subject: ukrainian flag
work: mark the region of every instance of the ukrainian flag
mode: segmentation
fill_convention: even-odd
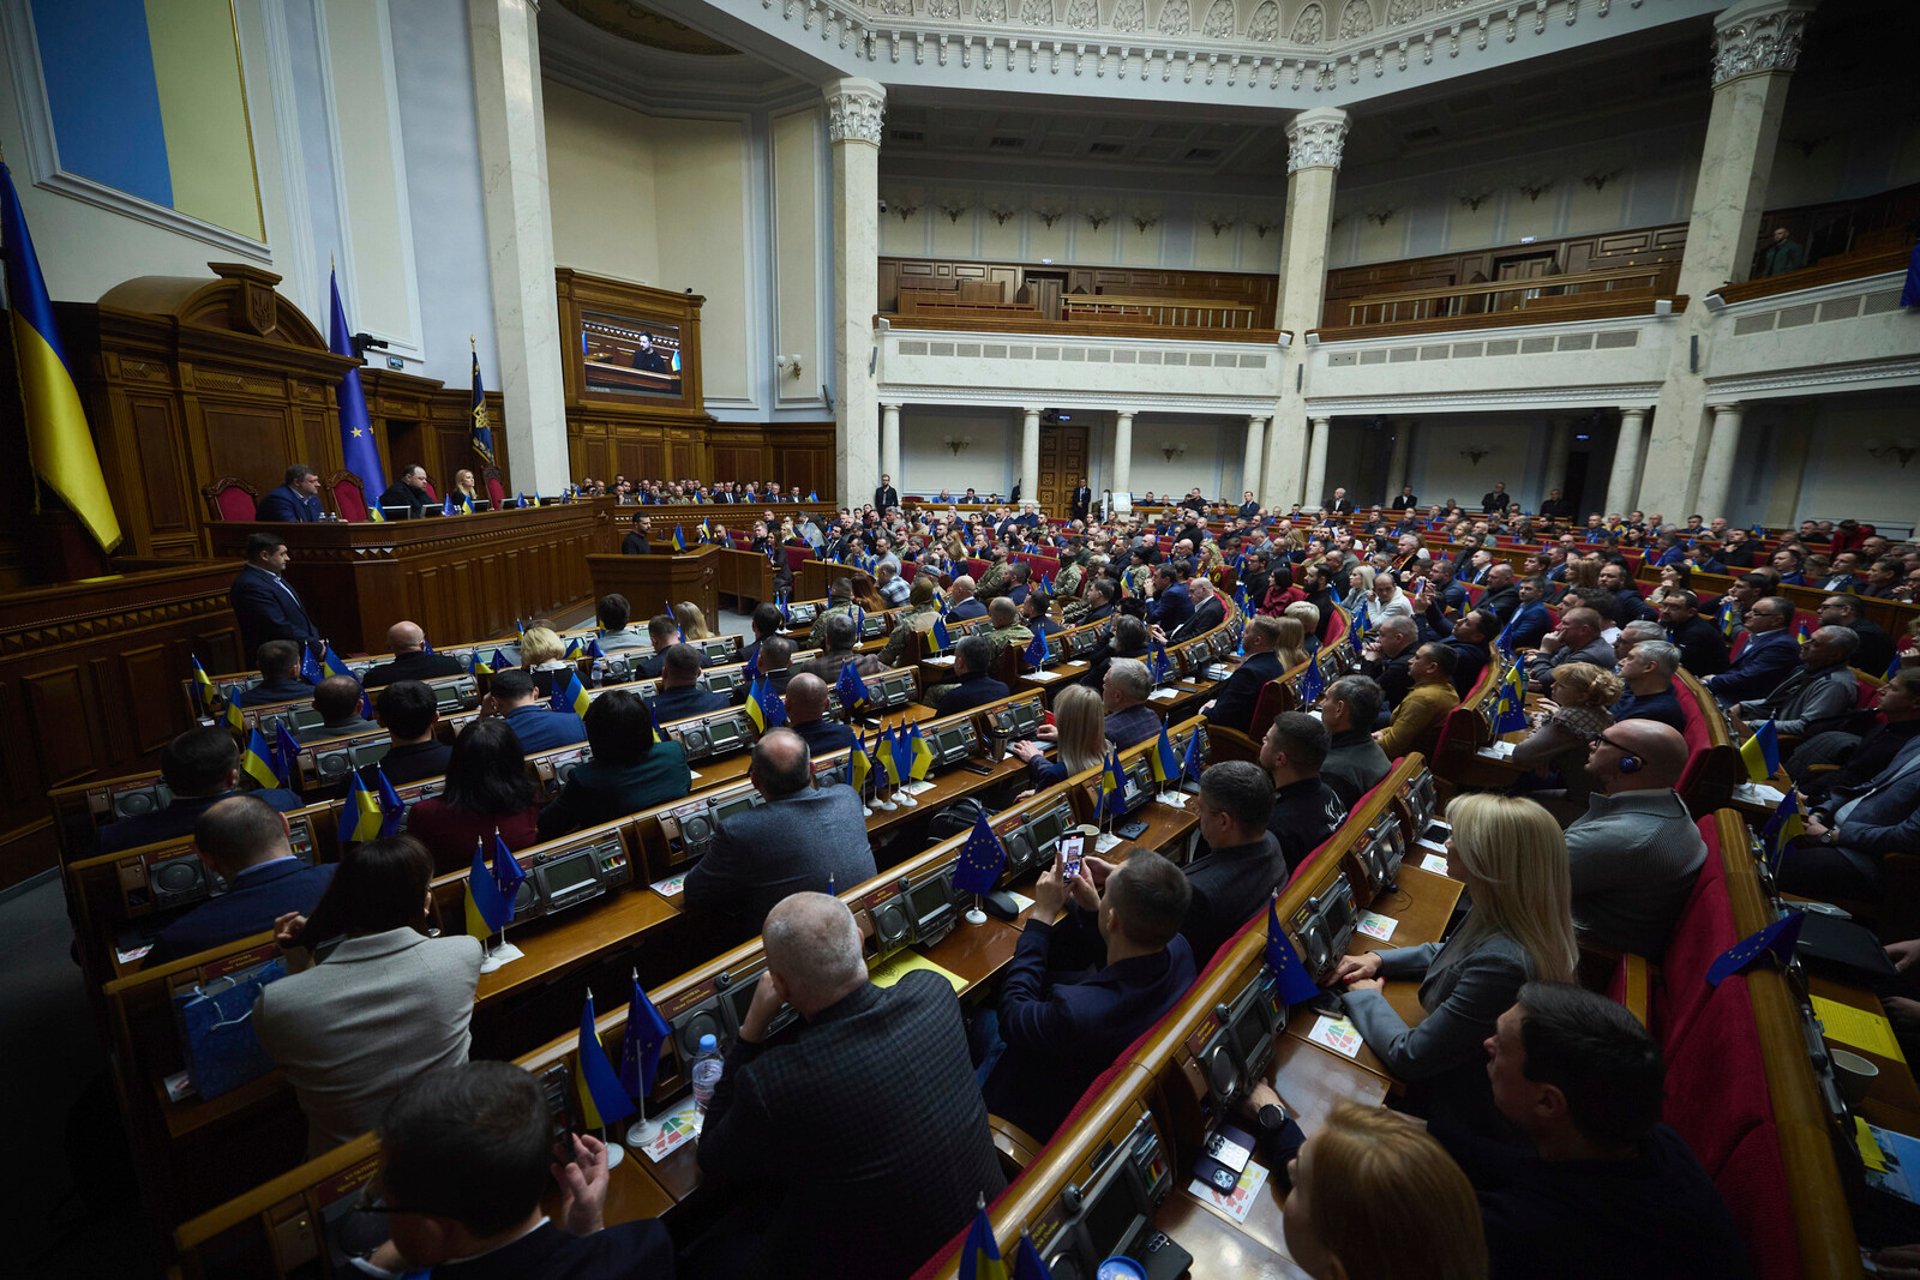
[[[227,701],[225,716],[228,727],[236,734],[242,734],[246,731],[242,709],[237,696]]]
[[[559,688],[556,676],[556,690],[552,703],[555,710],[571,710],[574,714],[584,717],[590,701],[585,688],[580,681],[577,671],[569,671],[565,688]]]
[[[952,645],[943,616],[936,616],[930,631],[926,633],[929,640],[928,648],[930,657],[944,652]]]
[[[607,1056],[596,1027],[593,999],[589,988],[582,1011],[577,1052],[578,1068],[575,1078],[585,1128],[597,1129],[616,1124],[635,1112],[636,1108],[621,1083],[618,1075]]]
[[[1161,726],[1156,746],[1149,758],[1153,776],[1160,783],[1178,782],[1180,777],[1179,764],[1164,723]]]
[[[1108,754],[1100,780],[1096,812],[1101,816],[1108,816],[1119,807],[1124,797],[1125,789],[1125,776],[1119,761],[1119,755],[1117,749]]]
[[[684,552],[688,549],[683,530],[677,524],[673,530],[673,540],[676,550],[680,552]]]
[[[764,734],[769,726],[771,717],[766,705],[766,698],[772,692],[769,683],[763,678],[756,676],[751,683],[745,705],[745,709],[758,734]]]
[[[214,714],[218,696],[214,684],[195,655],[191,659],[196,691],[196,696],[203,713],[210,715]]]
[[[703,517],[697,527],[700,541],[704,543],[712,540],[712,535],[710,527],[706,519]]]
[[[900,786],[905,780],[902,774],[899,755],[894,746],[894,731],[883,728],[874,746],[878,764],[893,786]]]
[[[1793,841],[1805,833],[1805,823],[1796,799],[1796,793],[1790,790],[1759,834],[1769,867],[1777,870],[1782,851]]]
[[[379,800],[367,787],[358,770],[352,770],[350,776],[349,790],[341,812],[338,840],[341,846],[372,840],[380,836],[383,823],[383,815]]]
[[[857,736],[850,750],[849,761],[850,781],[856,795],[861,794],[867,780],[873,769],[873,760],[867,748],[863,734]]]
[[[1778,732],[1773,720],[1769,719],[1760,726],[1740,748],[1740,754],[1746,765],[1750,778],[1756,783],[1764,783],[1778,771],[1780,766]]]
[[[322,661],[325,672],[328,677],[339,676],[351,676],[352,672],[348,668],[332,647],[327,641]]]
[[[79,395],[59,342],[52,305],[9,171],[0,163],[0,250],[4,250],[4,276],[30,464],[41,480],[61,498],[105,553],[113,551],[123,540]]]
[[[975,1219],[969,1228],[960,1256],[958,1272],[959,1280],[1008,1280],[1008,1272],[999,1250],[983,1200],[977,1208]]]
[[[910,727],[908,734],[911,753],[909,771],[910,777],[916,781],[924,780],[930,772],[933,762],[933,754],[930,747],[924,739],[916,723]]]
[[[504,899],[496,880],[484,862],[484,839],[479,837],[466,884],[465,916],[468,934],[484,940],[496,933],[511,919],[512,904]]]
[[[284,784],[269,760],[270,748],[257,723],[251,733],[241,766],[242,771],[252,778],[264,789],[280,789]]]

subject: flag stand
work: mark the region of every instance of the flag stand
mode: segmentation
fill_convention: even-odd
[[[606,1151],[607,1159],[607,1166],[609,1170],[616,1168],[622,1163],[625,1157],[625,1152],[620,1143],[609,1140],[608,1127],[602,1124],[600,1131],[600,1136]]]
[[[490,973],[507,964],[524,957],[524,952],[515,945],[507,942],[504,928],[500,931],[498,946],[486,947],[486,954],[481,967],[481,973]]]
[[[973,906],[963,914],[963,918],[968,925],[976,927],[983,925],[987,922],[988,917],[981,907],[981,897],[976,893],[973,897]]]
[[[910,766],[906,778],[897,778],[896,783],[894,800],[897,805],[910,808],[918,807],[918,802],[910,792],[911,776]],[[889,743],[889,757],[893,762],[894,768],[897,772],[900,768],[894,745]]]

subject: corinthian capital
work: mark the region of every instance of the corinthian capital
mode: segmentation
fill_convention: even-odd
[[[1314,167],[1338,168],[1348,127],[1348,115],[1338,108],[1312,108],[1297,115],[1286,125],[1286,135],[1289,141],[1288,173]]]
[[[832,142],[858,141],[877,146],[881,143],[886,89],[877,82],[862,78],[848,78],[833,82],[824,89],[828,110],[829,137]]]
[[[1807,19],[1817,0],[1751,0],[1729,7],[1715,20],[1712,83],[1715,88],[1743,75],[1794,71],[1801,51]]]

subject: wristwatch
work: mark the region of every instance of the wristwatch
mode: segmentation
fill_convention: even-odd
[[[1275,1103],[1262,1104],[1255,1115],[1259,1128],[1268,1133],[1278,1133],[1286,1124],[1290,1116],[1282,1105]]]

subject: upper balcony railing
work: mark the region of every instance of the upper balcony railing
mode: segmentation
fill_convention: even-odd
[[[1647,299],[1670,294],[1677,278],[1677,264],[1662,263],[1645,266],[1502,280],[1371,295],[1353,300],[1348,306],[1348,327],[1360,329],[1394,323],[1525,312],[1553,308],[1575,299],[1591,299],[1594,295]],[[1516,313],[1510,323],[1531,323],[1530,319]]]

